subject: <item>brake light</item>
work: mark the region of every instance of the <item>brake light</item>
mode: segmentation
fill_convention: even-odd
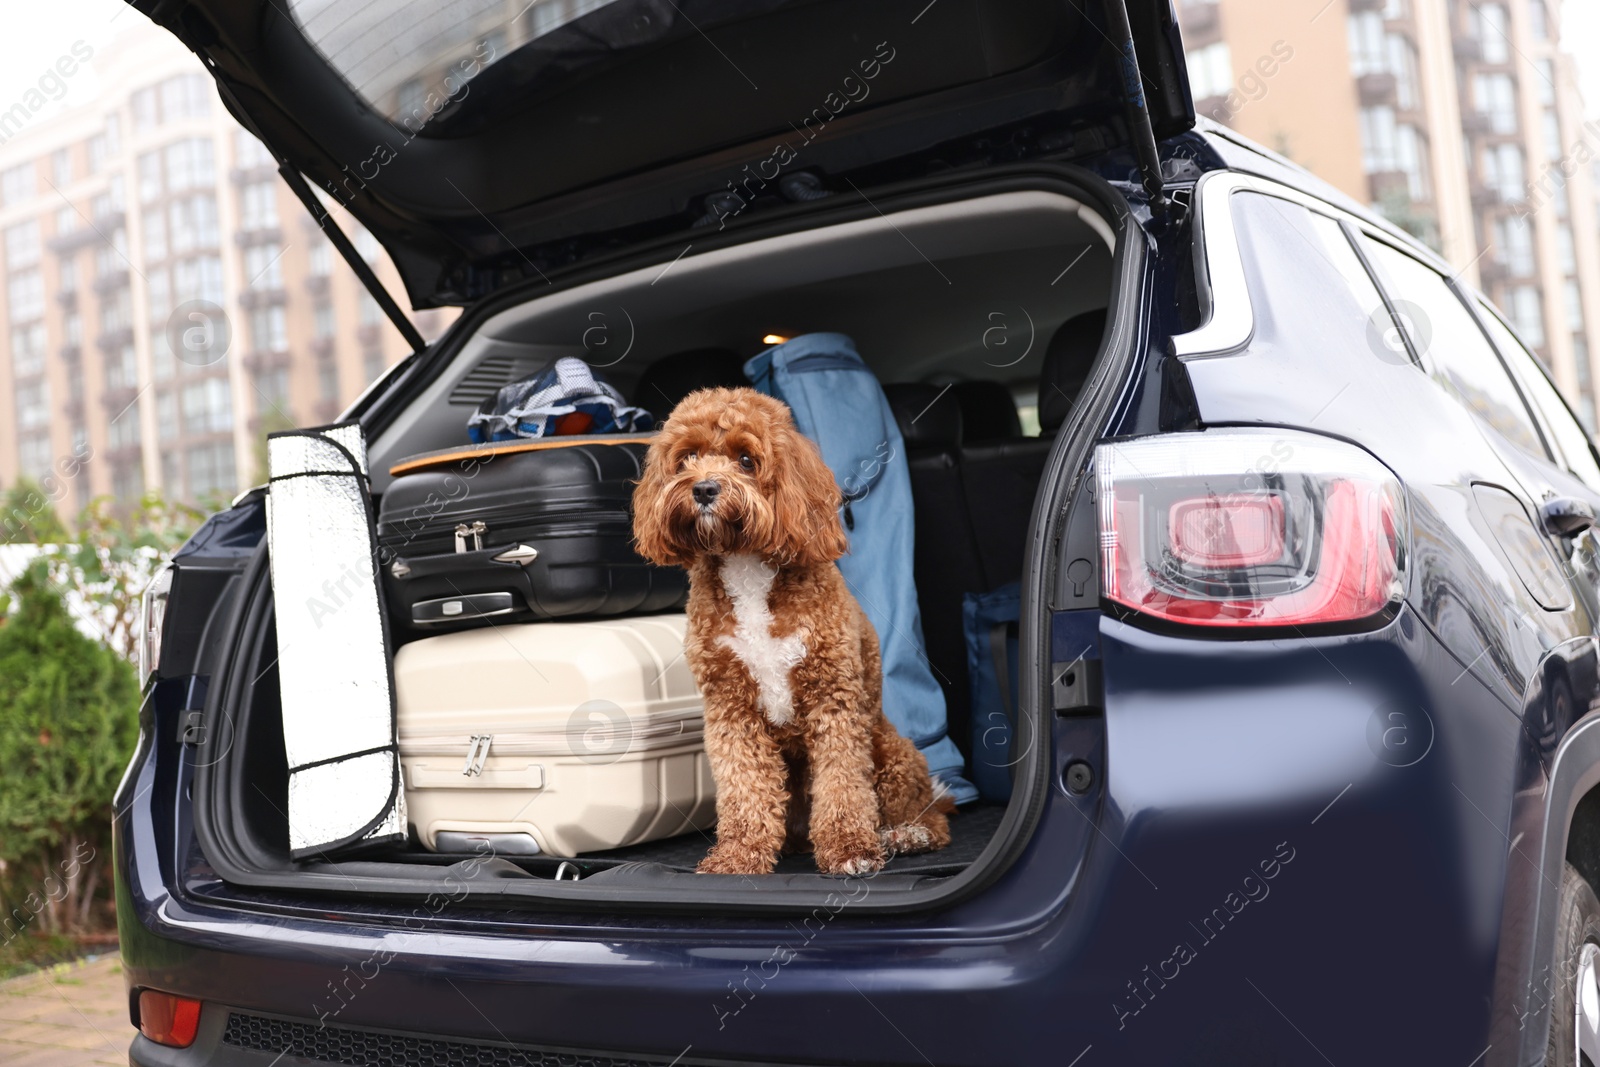
[[[173,565],[169,561],[159,567],[145,589],[141,597],[137,646],[140,685],[142,689],[159,667],[165,617],[174,571]]]
[[[147,989],[139,993],[139,1029],[144,1036],[153,1042],[170,1047],[187,1048],[193,1043],[197,1032],[201,1004],[199,1000]]]
[[[1362,620],[1396,606],[1403,597],[1409,529],[1404,494],[1395,475],[1365,451],[1343,442],[1300,431],[1229,429],[1157,436],[1098,446],[1096,454],[1103,596],[1110,601],[1159,619],[1201,626],[1300,626]]]

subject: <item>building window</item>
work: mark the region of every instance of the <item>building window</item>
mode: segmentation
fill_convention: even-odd
[[[1552,108],[1544,110],[1543,117],[1543,128],[1542,133],[1546,160],[1552,164],[1560,162],[1564,155],[1564,151],[1559,120],[1557,112]]]
[[[16,327],[11,330],[10,338],[12,351],[13,374],[19,379],[40,373],[44,366],[46,343],[46,333],[42,321],[28,325]]]
[[[70,184],[73,179],[70,149],[62,148],[54,152],[51,157],[52,181],[58,186],[64,186]]]
[[[380,324],[385,318],[379,305],[369,292],[363,289],[358,296],[359,322],[362,326]]]
[[[278,224],[275,184],[271,182],[257,182],[244,186],[241,193],[241,227],[245,230],[256,230],[276,228]]]
[[[1514,277],[1531,277],[1535,270],[1535,261],[1532,225],[1529,220],[1513,217],[1500,217],[1493,222],[1494,238],[1499,260]]]
[[[211,139],[191,138],[168,145],[164,151],[168,186],[171,191],[178,192],[192,188],[213,187],[215,183],[213,145]]]
[[[244,250],[244,270],[248,288],[268,290],[282,288],[281,262],[282,251],[269,245],[251,245]]]
[[[33,198],[36,194],[36,170],[35,165],[32,161],[0,171],[0,204],[11,206]]]
[[[164,324],[173,308],[170,272],[164,269],[154,269],[147,272],[146,280],[147,304],[150,322],[153,328],[158,328],[158,324]]]
[[[138,384],[135,350],[132,344],[128,343],[106,357],[105,370],[108,389],[136,388]]]
[[[199,74],[185,74],[165,80],[160,87],[162,114],[164,121],[170,122],[187,118],[204,118],[210,113],[210,92],[206,76]]]
[[[232,427],[232,407],[227,378],[211,378],[204,381],[192,383],[185,386],[182,393],[182,410],[184,431],[191,435],[225,432]]]
[[[15,395],[18,429],[28,430],[48,424],[50,411],[49,385],[45,379],[39,379],[24,385],[17,386]]]
[[[1535,40],[1544,41],[1549,39],[1549,24],[1547,7],[1544,0],[1529,0],[1528,9],[1529,13],[1531,34]]]
[[[35,268],[12,275],[8,283],[8,310],[11,321],[18,322],[42,317],[45,305],[44,287],[41,273]]]
[[[90,174],[98,173],[104,168],[107,158],[113,153],[108,138],[105,134],[98,134],[91,137],[87,143],[87,151],[88,169]]]
[[[1545,341],[1542,301],[1538,289],[1531,286],[1518,286],[1511,291],[1508,312],[1512,323],[1525,341],[1532,347],[1542,347]]]
[[[197,249],[211,249],[219,246],[218,214],[214,196],[201,194],[174,201],[167,207],[170,224],[171,250],[174,255]]]
[[[39,262],[41,249],[39,224],[35,219],[7,228],[4,232],[5,260],[8,271],[35,265]]]
[[[1525,176],[1523,155],[1519,146],[1512,144],[1502,144],[1486,147],[1483,156],[1484,175],[1485,183],[1489,188],[1496,190],[1503,200],[1514,202],[1522,200],[1525,196]]]
[[[366,350],[363,354],[363,371],[367,384],[376,381],[383,373],[387,367],[387,361],[381,346],[374,346]]]
[[[139,401],[137,397],[109,426],[108,435],[108,445],[113,450],[120,450],[138,445],[140,441]]]
[[[1417,51],[1408,38],[1400,34],[1389,34],[1386,39],[1388,54],[1389,69],[1396,79],[1397,105],[1403,111],[1420,109]]]
[[[119,227],[112,232],[108,243],[100,245],[95,252],[95,272],[98,279],[126,271],[128,265],[126,231]]]
[[[176,392],[164,391],[157,398],[157,413],[158,435],[161,440],[172,440],[179,436],[182,426],[178,411],[178,398]]]
[[[1483,59],[1486,63],[1502,64],[1509,61],[1508,21],[1506,8],[1499,4],[1480,4],[1473,7],[1473,14],[1475,34],[1480,43]]]
[[[220,305],[224,302],[222,263],[218,256],[200,256],[177,262],[174,267],[173,291],[175,304],[180,304],[190,301],[201,300]]]
[[[1478,111],[1488,118],[1491,129],[1496,133],[1513,134],[1517,132],[1517,109],[1515,85],[1509,74],[1478,74],[1474,80],[1474,97]]]
[[[1574,235],[1571,226],[1564,224],[1557,227],[1557,243],[1558,257],[1562,273],[1568,275],[1576,275],[1577,267]]]
[[[1388,72],[1384,19],[1381,13],[1374,11],[1352,13],[1348,21],[1348,43],[1352,73],[1357,76]]]
[[[78,264],[76,258],[65,258],[60,261],[58,269],[59,289],[61,293],[73,293],[77,291],[79,286],[79,279]]]
[[[320,364],[318,368],[319,388],[320,398],[324,401],[336,401],[339,394],[337,368],[332,360]]]
[[[40,433],[20,440],[18,448],[20,470],[23,475],[38,480],[50,473],[52,466],[52,459],[48,434]]]
[[[327,239],[319,236],[313,239],[309,255],[309,272],[312,277],[327,277],[331,272],[332,259],[331,254],[331,246]]]
[[[155,263],[166,259],[168,255],[166,216],[160,212],[149,212],[144,215],[144,258],[147,263]]]
[[[1193,96],[1197,101],[1218,96],[1226,96],[1233,88],[1231,56],[1228,45],[1222,41],[1185,53]]]
[[[314,336],[319,339],[330,338],[336,334],[336,321],[333,305],[328,301],[318,301],[314,307]]]
[[[131,97],[131,108],[134,130],[141,131],[152,129],[159,125],[161,120],[160,116],[158,91],[156,87],[151,86],[135,91]]]
[[[1564,300],[1566,307],[1568,329],[1575,334],[1582,334],[1585,329],[1585,319],[1581,294],[1578,281],[1574,278],[1568,278],[1564,285]]]
[[[138,158],[137,165],[139,198],[141,203],[149,203],[160,198],[164,191],[162,164],[162,154],[159,150],[141,154]]]
[[[381,249],[379,243],[372,233],[364,227],[358,227],[353,237],[353,245],[363,260],[370,264],[374,264],[380,255]]]
[[[235,490],[234,453],[232,443],[224,442],[188,449],[187,456],[189,491],[192,497],[199,498],[220,492],[228,495]]]
[[[100,301],[100,312],[101,334],[108,335],[131,328],[132,320],[130,290],[126,287],[120,287]]]
[[[242,169],[248,169],[276,164],[270,153],[258,139],[243,129],[237,129],[234,134],[235,167]]]
[[[1553,62],[1548,58],[1536,60],[1535,67],[1539,75],[1537,83],[1540,103],[1551,108],[1556,105],[1556,77]]]
[[[55,234],[60,235],[70,234],[78,228],[79,217],[76,209],[69,205],[58,209],[55,213]]]
[[[63,333],[66,344],[79,347],[83,342],[83,320],[80,312],[72,311],[65,316],[63,322]]]
[[[252,347],[256,352],[273,352],[286,350],[288,346],[284,310],[280,305],[253,309],[250,318]]]

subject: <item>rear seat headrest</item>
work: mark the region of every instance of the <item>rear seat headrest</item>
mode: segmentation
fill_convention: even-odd
[[[978,380],[958,383],[951,388],[962,413],[963,444],[969,444],[1022,437],[1022,428],[1016,402],[1009,388],[1001,382],[990,380]]]
[[[749,386],[749,382],[743,372],[743,360],[732,350],[710,347],[685,351],[666,356],[648,365],[641,374],[632,399],[634,404],[651,412],[662,422],[685,396],[702,388]]]
[[[1066,419],[1086,379],[1092,362],[1099,349],[1107,320],[1105,308],[1074,316],[1058,328],[1049,344],[1040,376],[1038,411],[1041,435],[1047,436],[1056,432]]]
[[[898,383],[884,385],[883,390],[893,412],[907,449],[960,448],[963,437],[962,410],[948,387],[924,383]]]

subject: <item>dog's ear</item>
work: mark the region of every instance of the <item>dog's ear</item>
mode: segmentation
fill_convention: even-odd
[[[660,566],[685,566],[691,561],[690,553],[673,539],[671,529],[671,503],[668,490],[671,473],[672,434],[662,433],[652,442],[647,451],[640,479],[633,494],[633,528],[636,550],[647,560]]]
[[[786,413],[775,433],[778,445],[775,465],[774,512],[777,545],[774,555],[784,563],[817,564],[836,560],[848,551],[848,541],[839,516],[842,497],[832,472],[824,462],[817,446],[797,430]]]

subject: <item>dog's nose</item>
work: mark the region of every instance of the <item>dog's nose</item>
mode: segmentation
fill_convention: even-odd
[[[696,504],[704,506],[709,505],[715,501],[720,492],[720,484],[716,481],[707,479],[695,483],[692,488],[692,495]]]

